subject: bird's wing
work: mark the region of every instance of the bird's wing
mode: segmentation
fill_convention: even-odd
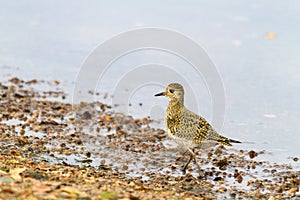
[[[185,108],[185,112],[182,112],[181,123],[184,128],[183,133],[185,130],[185,134],[191,135],[189,139],[193,141],[194,144],[198,144],[199,145],[204,143],[209,144],[213,144],[217,143],[229,146],[231,146],[230,141],[229,139],[218,134],[208,122],[202,117]]]
[[[180,125],[181,123],[182,131],[181,129],[182,134],[185,134],[189,136],[189,139],[193,141],[193,143],[199,144],[203,142],[209,135],[209,131],[212,129],[209,123],[203,118],[189,110],[185,108],[184,109],[182,113],[181,111]]]

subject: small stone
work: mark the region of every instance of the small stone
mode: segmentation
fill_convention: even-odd
[[[121,165],[121,167],[119,167],[123,170],[128,170],[128,166],[126,165]]]
[[[300,158],[295,157],[294,156],[293,161],[297,162],[299,159]]]
[[[220,170],[226,170],[226,166],[228,165],[228,161],[227,158],[223,158],[225,159],[220,159],[222,160],[217,161],[215,165],[218,167],[219,167]]]
[[[87,152],[86,155],[89,159],[91,156],[91,152]]]
[[[242,183],[243,179],[244,178],[240,175],[242,174],[239,174],[236,179],[238,183]]]
[[[219,193],[220,191],[222,193],[227,191],[227,188],[225,187],[220,187],[219,189]]]
[[[294,195],[296,193],[296,189],[295,188],[291,188],[289,191],[290,193]]]
[[[66,146],[66,144],[65,143],[61,143],[60,146],[60,147],[65,148]]]
[[[218,177],[215,177],[213,181],[219,181],[223,180],[222,177],[216,176]]]
[[[274,196],[270,196],[268,200],[275,200]]]
[[[112,121],[111,116],[107,115],[106,114],[105,119],[106,121],[111,122]]]
[[[119,130],[118,132],[117,130],[116,136],[119,137],[124,136],[122,135],[126,136],[127,134],[127,132],[123,130]]]
[[[23,129],[21,129],[20,132],[21,135],[24,135],[25,134],[25,130]]]
[[[249,157],[252,159],[257,156],[258,156],[258,153],[252,150],[249,152]]]
[[[89,111],[85,111],[82,116],[84,120],[85,118],[87,120],[92,118],[92,116]]]
[[[278,193],[282,193],[283,189],[282,191],[282,187],[279,186],[275,188],[275,191]]]

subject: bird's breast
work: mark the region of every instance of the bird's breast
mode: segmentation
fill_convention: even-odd
[[[167,128],[167,132],[169,137],[174,138],[174,134],[173,136],[171,129]]]

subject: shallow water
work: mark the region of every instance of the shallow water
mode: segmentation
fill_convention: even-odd
[[[58,5],[53,3],[42,3],[35,1],[29,1],[22,3],[15,1],[9,2],[1,2],[0,13],[1,30],[0,35],[0,69],[1,81],[17,76],[24,79],[60,80],[61,84],[57,87],[68,94],[66,101],[71,102],[77,74],[83,61],[96,46],[117,34],[135,28],[152,26],[176,30],[190,37],[205,48],[208,54],[216,64],[223,82],[226,98],[225,104],[226,110],[223,127],[219,131],[224,135],[247,142],[235,147],[243,149],[265,150],[270,153],[258,159],[267,159],[271,161],[284,163],[289,162],[296,164],[288,157],[299,157],[300,128],[299,124],[300,114],[299,104],[300,94],[300,60],[298,55],[300,43],[299,13],[300,9],[300,3],[296,2],[253,1],[249,3],[243,2],[228,2],[218,3],[210,1],[184,3],[172,2],[172,9],[169,9],[169,3],[154,1],[148,4],[135,1],[134,6],[129,6],[122,2],[101,2],[95,1],[93,6],[80,2],[75,2],[71,5],[67,2],[62,2]],[[197,101],[186,101],[188,107],[201,114],[211,122],[212,116],[212,100],[203,77],[194,74],[190,65],[182,61],[179,57],[163,52],[151,50],[136,52],[123,57],[112,64],[100,84],[94,88],[101,94],[94,97],[87,93],[82,95],[90,99],[100,100],[109,103],[119,103],[110,98],[119,81],[131,70],[137,66],[150,63],[159,63],[171,66],[172,71],[176,71],[182,76],[175,81],[184,80],[192,89]],[[132,106],[122,105],[115,108],[137,117],[149,116],[161,122],[154,126],[164,128],[164,110],[167,105],[167,99],[153,97],[154,94],[163,90],[161,84],[169,80],[165,75],[166,80],[143,87],[135,86],[128,101]],[[103,99],[104,93],[108,93],[108,99]]]

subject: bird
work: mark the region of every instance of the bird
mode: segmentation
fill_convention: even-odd
[[[166,87],[165,91],[154,95],[155,96],[163,96],[168,97],[169,101],[168,106],[166,110],[166,126],[167,132],[169,137],[175,141],[179,146],[184,148],[185,150],[184,154],[189,152],[190,156],[189,159],[183,167],[182,171],[184,175],[188,166],[192,160],[193,160],[197,167],[199,172],[199,176],[203,176],[195,154],[195,148],[201,147],[205,143],[210,143],[210,142],[227,146],[232,146],[231,142],[232,143],[241,143],[240,141],[227,138],[217,133],[217,131],[208,123],[206,119],[198,115],[185,107],[184,102],[184,89],[182,85],[178,83],[171,83]]]

